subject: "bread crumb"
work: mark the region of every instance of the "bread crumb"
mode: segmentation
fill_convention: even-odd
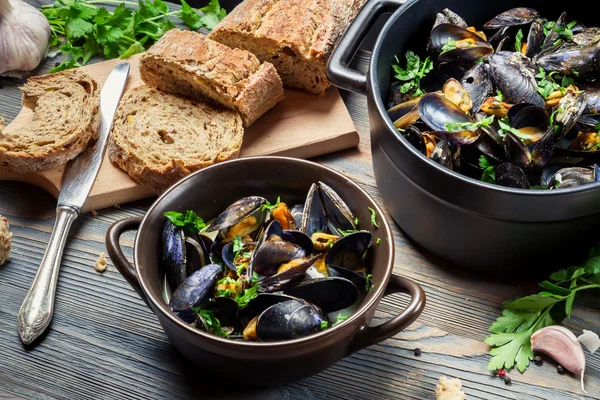
[[[92,217],[96,217],[98,215],[97,211],[93,210],[91,211],[90,212],[90,213]]]
[[[462,390],[461,386],[462,386],[460,379],[456,378],[449,379],[445,376],[441,376],[435,390],[436,400],[462,400],[466,399],[465,394]]]
[[[95,265],[96,272],[103,273],[107,268],[106,256],[105,253],[101,252],[99,257]]]
[[[9,232],[9,223],[7,219],[1,216],[0,217],[0,266],[4,264],[8,259],[10,255],[12,233]]]

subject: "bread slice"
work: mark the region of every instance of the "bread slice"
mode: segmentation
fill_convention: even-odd
[[[207,99],[215,103],[239,112],[246,127],[284,98],[283,85],[273,65],[269,63],[262,63],[252,54],[243,50],[230,48],[220,43],[208,39],[201,33],[171,29],[143,55],[140,61],[140,76],[145,83],[166,92],[180,94],[202,100]]]
[[[91,139],[97,138],[99,125],[99,91],[97,82],[87,73],[77,70],[67,70],[55,74],[31,77],[21,90],[23,95],[22,105],[34,111],[33,119],[30,125],[20,129],[0,128],[0,169],[21,173],[48,169],[65,163],[74,158],[86,149]]]
[[[10,254],[12,233],[9,232],[9,225],[8,220],[0,215],[0,266],[4,264],[8,259]]]
[[[177,95],[165,93],[149,86],[144,85],[127,92],[123,97],[119,106],[114,120],[108,148],[110,160],[128,173],[133,180],[154,190],[158,195],[180,179],[192,172],[221,161],[229,160],[238,156],[243,141],[243,129],[241,117],[235,112],[218,108],[204,102],[199,102]]]
[[[333,49],[366,0],[245,0],[223,19],[209,35],[208,38],[222,43],[230,47],[242,49],[252,52],[262,61],[273,63],[283,82],[287,87],[298,88],[314,94],[323,94],[330,85],[326,73],[326,66]]]

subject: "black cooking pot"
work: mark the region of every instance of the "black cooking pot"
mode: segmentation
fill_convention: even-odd
[[[437,12],[448,8],[462,16],[469,25],[479,27],[496,15],[511,8],[525,6],[537,9],[545,17],[555,21],[563,11],[567,11],[569,20],[576,20],[590,26],[599,26],[594,17],[600,10],[600,3],[596,1],[582,3],[578,6],[541,0],[532,1],[512,0],[482,3],[478,0],[423,0],[404,2],[392,0],[370,0],[349,28],[329,61],[328,77],[336,86],[368,96],[373,163],[375,175],[385,205],[401,228],[420,245],[439,256],[463,267],[485,273],[519,271],[539,276],[585,257],[589,248],[600,240],[600,187],[596,184],[552,191],[512,189],[484,183],[456,173],[432,161],[415,149],[394,127],[386,112],[385,101],[393,75],[391,65],[408,50],[423,54]],[[373,50],[368,73],[364,74],[351,69],[348,65],[363,37],[377,18],[385,12],[393,12],[381,31]]]

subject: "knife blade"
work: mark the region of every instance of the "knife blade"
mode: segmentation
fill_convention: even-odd
[[[78,216],[89,194],[97,176],[105,154],[109,135],[114,117],[128,77],[130,65],[125,62],[116,66],[107,79],[100,93],[100,125],[98,138],[94,146],[89,148],[69,163],[65,173],[56,211],[57,215],[52,233],[45,253],[33,283],[23,302],[17,317],[18,331],[22,342],[26,345],[33,343],[45,330],[49,325],[52,318],[57,281],[63,252],[70,228],[72,224]]]

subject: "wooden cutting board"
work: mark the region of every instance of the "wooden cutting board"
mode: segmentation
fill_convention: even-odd
[[[308,158],[357,146],[359,142],[359,136],[337,88],[331,87],[325,96],[318,96],[291,90],[285,90],[285,99],[270,110],[246,130],[240,157],[246,157],[268,155],[277,155],[301,158]],[[128,175],[110,162],[106,156],[96,181],[84,207],[84,211],[95,210],[153,196],[155,194],[131,180]],[[64,165],[58,168],[38,173],[19,174],[0,172],[0,180],[9,180],[27,182],[42,188],[57,197],[61,187]],[[91,74],[102,85],[113,68],[122,61],[117,59],[85,66],[81,68]],[[139,73],[139,54],[126,59],[131,65],[126,91],[142,85]],[[23,108],[13,122],[6,127],[6,132],[28,125],[32,121],[33,114],[31,110]]]

